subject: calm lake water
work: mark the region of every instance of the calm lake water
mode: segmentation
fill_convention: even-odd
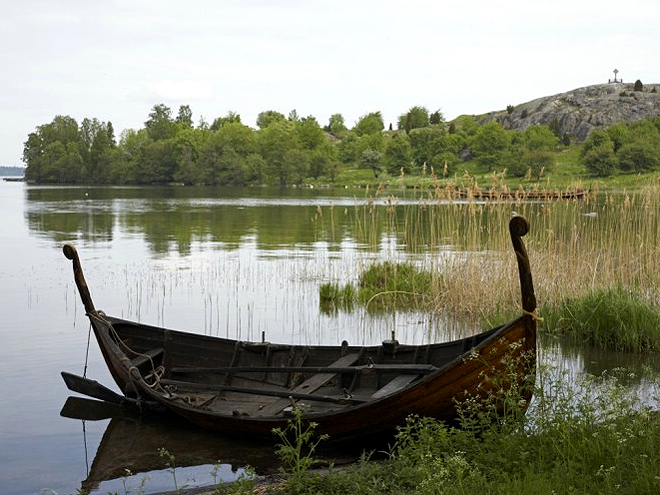
[[[177,458],[179,483],[191,486],[236,478],[248,463],[262,473],[276,468],[270,446],[248,444],[238,447],[235,442],[176,423],[137,417],[118,417],[84,421],[59,414],[65,405],[68,416],[80,414],[60,376],[62,370],[84,374],[110,387],[114,385],[93,339],[86,354],[89,327],[73,281],[71,266],[60,250],[65,242],[75,242],[96,307],[108,313],[172,328],[242,339],[313,344],[336,344],[345,339],[356,344],[379,343],[395,332],[398,340],[409,343],[449,340],[461,332],[474,332],[479,329],[455,324],[451,319],[411,312],[374,316],[359,308],[352,312],[325,313],[319,309],[318,285],[327,282],[354,282],[362,268],[377,260],[410,261],[428,268],[438,256],[461,256],[460,240],[446,238],[441,252],[432,253],[420,246],[412,247],[398,231],[398,206],[417,207],[418,199],[402,195],[395,200],[351,197],[323,190],[241,190],[168,187],[135,188],[41,187],[2,181],[0,187],[0,306],[4,318],[0,330],[0,494],[37,494],[47,490],[66,495],[82,488],[92,493],[136,491],[147,476],[146,493],[173,489],[172,478],[157,450],[164,446]],[[549,344],[541,350],[542,360],[557,362],[574,371],[597,373],[623,364],[621,356],[562,350]],[[112,467],[104,464],[106,457],[116,461]],[[129,477],[124,467],[137,474]]]

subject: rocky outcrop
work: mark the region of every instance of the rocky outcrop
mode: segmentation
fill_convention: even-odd
[[[635,121],[653,117],[660,117],[660,84],[643,85],[643,91],[634,91],[634,85],[617,82],[588,86],[564,93],[537,99],[511,107],[504,111],[492,112],[483,117],[482,124],[497,119],[506,129],[523,130],[533,125],[547,124],[564,136],[583,141],[593,129],[606,127],[619,122],[631,123]]]

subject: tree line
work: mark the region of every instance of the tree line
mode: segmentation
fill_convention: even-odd
[[[151,109],[143,128],[124,130],[117,140],[112,123],[86,118],[80,124],[71,116],[56,116],[52,122],[38,126],[24,142],[23,160],[26,165],[26,179],[36,182],[104,184],[142,184],[175,183],[194,185],[294,185],[317,179],[333,182],[343,168],[368,168],[375,177],[423,174],[433,170],[437,177],[453,174],[460,162],[473,160],[485,170],[506,170],[509,176],[541,175],[554,166],[556,152],[563,144],[551,126],[537,125],[522,131],[507,131],[496,120],[480,126],[475,117],[463,116],[448,124],[440,111],[430,112],[424,107],[415,106],[399,116],[395,130],[390,126],[386,131],[382,114],[378,111],[363,115],[350,130],[341,114],[333,114],[323,128],[313,116],[300,117],[294,109],[287,115],[271,110],[258,114],[255,128],[243,124],[239,114],[232,112],[209,123],[201,119],[195,126],[189,105],[180,106],[176,115],[165,104],[157,104]],[[646,140],[636,141],[640,135],[650,136],[652,127],[657,134],[658,123],[621,125],[611,130],[595,132],[584,144],[583,161],[593,173],[601,175],[616,170],[606,166],[614,164],[624,170],[658,166],[655,162],[637,162],[651,151]],[[610,139],[615,160],[607,152],[609,144],[605,136]]]

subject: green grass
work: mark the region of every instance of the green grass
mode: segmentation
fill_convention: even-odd
[[[363,461],[349,469],[341,472],[330,470],[326,475],[310,474],[302,483],[297,479],[294,493],[325,494],[379,494],[424,495],[489,493],[502,495],[578,493],[610,494],[627,493],[636,494],[657,493],[660,488],[660,476],[657,471],[660,460],[660,424],[657,413],[642,405],[631,391],[627,391],[612,377],[590,377],[574,385],[574,378],[558,376],[555,370],[543,369],[539,381],[547,386],[536,391],[537,401],[533,411],[508,423],[480,422],[479,428],[457,429],[427,418],[412,417],[401,427],[386,462],[368,462],[368,454]],[[286,483],[270,493],[290,493]]]
[[[416,309],[423,308],[428,309],[431,301],[432,276],[429,272],[421,270],[409,263],[400,263],[384,262],[371,265],[359,275],[358,285],[348,284],[342,288],[338,284],[328,283],[321,285],[319,291],[321,309],[328,314],[341,309],[351,311],[355,303],[363,304],[369,311],[379,311],[399,309]]]
[[[643,299],[639,294],[621,287],[594,290],[584,295],[565,299],[556,305],[544,307],[542,311],[544,319],[543,327],[550,333],[569,336],[572,340],[605,349],[626,352],[637,352],[660,351],[660,310]]]

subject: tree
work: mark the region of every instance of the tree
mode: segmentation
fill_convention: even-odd
[[[143,150],[135,170],[135,181],[140,184],[148,184],[169,183],[174,180],[174,176],[177,166],[175,159],[174,144],[173,140],[160,139],[162,140],[152,141],[145,146]]]
[[[193,126],[192,110],[190,109],[189,105],[182,105],[179,107],[178,114],[176,119],[176,123],[180,125],[184,128],[192,128]]]
[[[448,139],[448,136],[443,127],[439,126],[432,126],[430,127],[420,128],[411,130],[408,136],[411,148],[412,157],[416,166],[422,167],[425,163],[430,166],[434,156],[448,152],[457,152],[458,149],[454,150],[452,147],[453,140]]]
[[[264,171],[267,178],[279,185],[284,186],[290,182],[292,178],[293,172],[291,164],[287,160],[287,154],[293,150],[299,148],[295,134],[292,128],[293,124],[285,119],[279,121],[273,122],[258,132],[257,137],[258,148],[265,163],[265,167]]]
[[[211,126],[211,130],[217,130],[224,126],[224,125],[229,124],[236,123],[241,124],[241,119],[239,114],[230,110],[225,117],[220,117],[216,118]]]
[[[429,121],[430,125],[438,125],[444,123],[444,117],[441,111],[438,109],[429,116]]]
[[[397,175],[402,171],[410,174],[410,170],[412,162],[412,156],[410,142],[406,133],[400,133],[395,135],[387,143],[383,157],[383,164],[388,172],[393,176]]]
[[[141,165],[142,158],[146,149],[153,141],[148,135],[145,129],[141,129],[138,131],[131,129],[126,129],[121,134],[118,146],[118,158],[114,161],[111,173],[113,183],[132,183],[136,182],[137,171]]]
[[[379,133],[383,131],[384,125],[382,114],[378,111],[367,114],[361,117],[356,124],[353,130],[358,136],[362,136],[366,135]]]
[[[268,110],[258,114],[256,123],[259,129],[264,129],[274,123],[279,122],[286,120],[285,116],[281,113],[273,110]]]
[[[381,165],[382,155],[377,151],[371,149],[367,149],[362,152],[360,157],[359,164],[360,168],[371,169],[373,173],[375,178],[378,178],[379,174],[381,170]]]
[[[634,91],[638,92],[642,92],[643,90],[643,85],[641,81],[639,79],[635,81],[634,86]]]
[[[490,121],[478,129],[472,140],[470,147],[480,165],[485,166],[490,170],[500,161],[503,155],[508,149],[511,140],[511,136],[502,126],[498,121]]]
[[[522,145],[529,151],[555,151],[559,144],[559,140],[556,134],[552,131],[550,127],[546,125],[534,125],[525,130],[522,135]]]
[[[84,171],[81,151],[87,148],[82,138],[77,123],[72,117],[59,115],[55,117],[51,123],[42,125],[36,128],[35,132],[29,134],[24,146],[23,155],[23,160],[26,165],[26,179],[37,182],[82,182],[84,178]]]
[[[641,139],[626,144],[621,147],[617,154],[618,166],[625,171],[647,171],[657,169],[660,164],[660,142],[645,139]]]
[[[614,144],[606,131],[598,129],[593,131],[583,144],[580,153],[582,164],[594,175],[603,177],[612,175],[617,167],[617,159],[614,150]]]
[[[613,143],[613,148],[615,153],[627,142],[630,140],[630,131],[627,125],[622,122],[609,126],[605,131],[612,141]]]
[[[397,128],[409,132],[414,129],[430,126],[429,117],[429,112],[425,107],[415,106],[410,108],[408,112],[398,117]]]
[[[312,150],[322,145],[326,140],[324,132],[314,117],[310,116],[295,121],[294,129],[297,135],[298,140],[302,147],[309,150]]]
[[[173,140],[173,145],[174,161],[177,165],[172,178],[177,182],[188,184],[199,184],[204,183],[203,167],[200,158],[208,142],[211,133],[207,130],[197,130],[189,128],[179,132]]]
[[[176,133],[176,125],[171,116],[172,112],[170,108],[163,104],[158,104],[154,106],[149,114],[149,119],[144,123],[148,136],[155,141],[159,140],[172,138]]]
[[[339,137],[345,134],[347,130],[345,123],[344,117],[340,114],[337,113],[330,116],[328,125],[326,129],[335,137]]]

